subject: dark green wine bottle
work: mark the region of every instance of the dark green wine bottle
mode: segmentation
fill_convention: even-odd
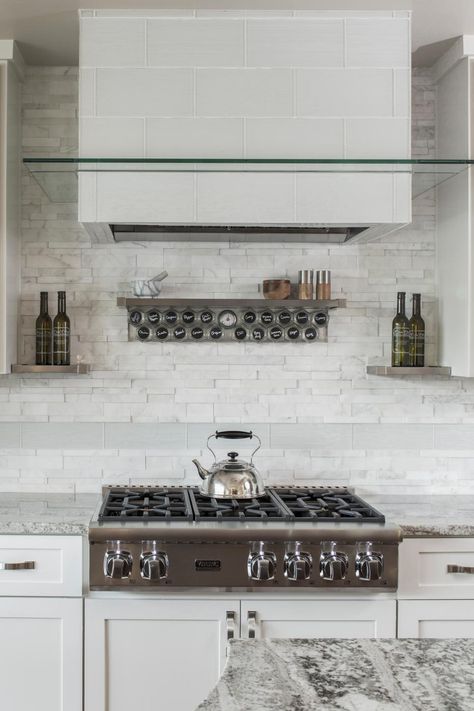
[[[53,361],[54,365],[70,365],[70,321],[66,313],[66,291],[58,291],[58,312],[53,323]]]
[[[404,367],[410,365],[409,352],[409,322],[405,313],[405,292],[398,292],[397,297],[397,313],[392,323],[392,366]]]
[[[421,294],[413,294],[413,307],[412,316],[409,321],[410,337],[410,343],[409,347],[410,357],[410,366],[423,367],[424,365],[425,343],[425,324],[423,319],[421,316]]]
[[[48,292],[40,292],[40,313],[36,321],[36,356],[35,361],[37,365],[52,365],[52,320],[48,313]]]

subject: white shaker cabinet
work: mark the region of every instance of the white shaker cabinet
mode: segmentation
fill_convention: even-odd
[[[0,707],[6,711],[82,711],[82,598],[0,598]]]
[[[347,599],[331,600],[303,600],[296,598],[285,600],[246,600],[241,602],[242,638],[272,639],[299,638],[375,638],[396,636],[396,601],[388,599],[384,600],[351,600]]]
[[[82,570],[83,540],[80,536],[1,535],[0,540],[0,708],[10,711],[82,711],[82,649],[83,627]]]
[[[474,638],[474,540],[469,538],[422,538],[404,540],[400,547],[399,565],[398,614],[398,636],[402,638],[407,637],[450,638],[461,637]]]
[[[227,640],[230,635],[238,636],[239,620],[239,600],[226,598],[202,600],[184,599],[147,599],[142,595],[140,598],[117,598],[87,599],[85,603],[85,711],[122,711],[126,709],[139,709],[143,711],[192,711],[207,696],[222,674],[226,661]]]
[[[12,363],[16,362],[17,336],[17,307],[19,291],[20,260],[19,255],[20,236],[19,231],[20,214],[19,210],[20,180],[20,146],[21,142],[20,129],[20,82],[22,77],[23,61],[14,42],[10,40],[0,40],[0,374],[10,373]]]

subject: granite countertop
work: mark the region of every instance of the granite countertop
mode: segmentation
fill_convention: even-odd
[[[70,534],[83,535],[87,534],[89,521],[98,503],[101,494],[12,493],[0,493],[0,533],[21,534]],[[398,495],[374,495],[356,491],[360,496],[386,515],[386,522],[400,525],[404,537],[432,537],[445,536],[474,537],[474,496],[446,495],[420,496]]]
[[[216,687],[198,709],[202,711],[268,711],[422,711],[471,711],[474,707],[474,640],[462,639],[440,640],[375,640],[292,639],[259,641],[239,640],[231,642],[230,656],[225,672]]]
[[[90,519],[99,501],[99,494],[79,494],[75,495],[44,493],[0,493],[0,534],[44,534],[87,535]]]
[[[430,496],[414,495],[374,495],[357,492],[360,496],[384,514],[388,523],[393,523],[400,526],[404,537],[442,537],[447,536],[474,537],[474,495],[434,495]]]

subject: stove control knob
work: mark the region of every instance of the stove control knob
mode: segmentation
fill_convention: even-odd
[[[132,568],[132,556],[127,550],[115,550],[113,551],[107,551],[104,558],[104,575],[109,578],[116,579],[127,579],[130,575]]]
[[[345,579],[348,568],[348,558],[346,554],[338,551],[335,548],[335,544],[332,544],[331,551],[323,552],[320,557],[320,575],[324,580],[333,581],[340,581]]]
[[[272,553],[267,553],[261,550],[259,552],[250,554],[248,560],[248,575],[250,579],[260,581],[269,581],[274,579],[276,567],[276,556]]]
[[[295,552],[287,555],[285,562],[285,574],[288,579],[293,581],[306,580],[310,578],[312,567],[312,558],[310,554],[303,552]]]
[[[165,579],[168,574],[168,570],[169,566],[168,557],[165,553],[159,552],[146,552],[141,554],[140,563],[140,570],[142,579],[153,581]]]
[[[359,552],[356,557],[356,575],[361,581],[368,582],[379,581],[382,577],[384,568],[383,553],[372,551],[372,545],[369,541],[365,546],[365,550]]]

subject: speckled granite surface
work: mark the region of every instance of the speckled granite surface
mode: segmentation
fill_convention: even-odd
[[[86,534],[89,521],[99,500],[100,492],[96,494],[80,494],[76,495],[44,493],[0,493],[0,533],[48,534]],[[385,514],[387,522],[400,525],[404,537],[469,536],[474,537],[474,496],[446,495],[436,495],[428,497],[417,496],[373,495],[358,491],[357,493]]]
[[[227,667],[217,686],[210,695],[198,708],[203,711],[319,711],[434,711],[471,711],[474,707],[474,640],[295,640],[231,641],[231,651]]]
[[[421,496],[417,495],[373,495],[357,492],[364,499],[374,506],[384,514],[387,522],[393,522],[400,526],[404,537],[469,536],[474,537],[474,496],[446,495]]]
[[[99,499],[99,494],[80,494],[76,495],[35,493],[0,493],[0,534],[43,534],[86,535],[90,519]]]

